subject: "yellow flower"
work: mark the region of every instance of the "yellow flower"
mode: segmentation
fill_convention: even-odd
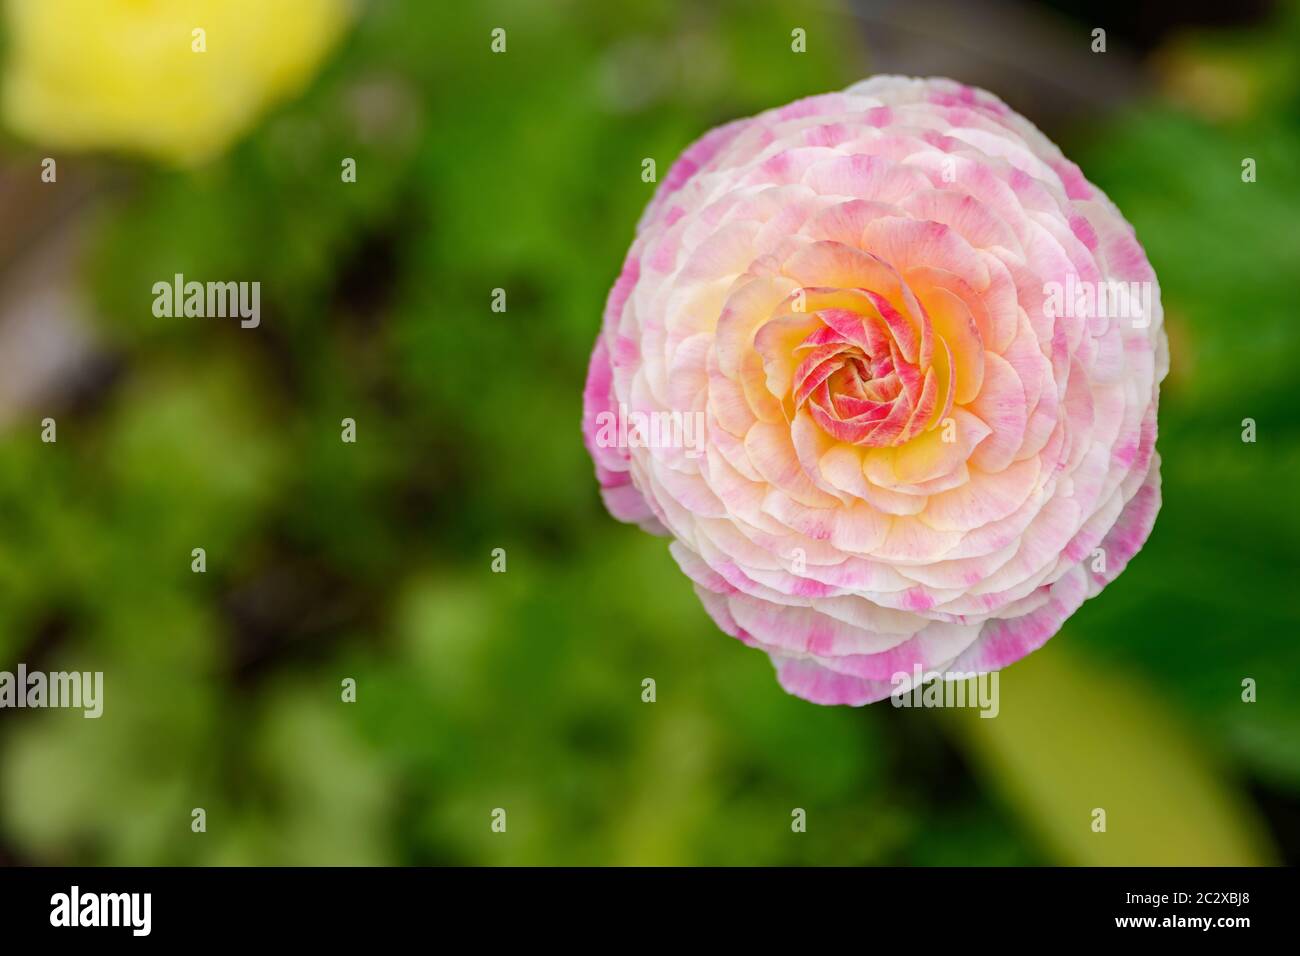
[[[36,142],[67,149],[106,149],[141,153],[180,164],[195,164],[216,155],[251,124],[267,107],[301,90],[350,24],[355,6],[352,0],[6,0],[8,46],[2,97],[4,117],[12,130]]]

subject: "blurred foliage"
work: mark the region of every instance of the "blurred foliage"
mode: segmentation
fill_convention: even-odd
[[[100,200],[86,275],[117,370],[93,401],[58,411],[59,444],[40,445],[34,423],[0,435],[0,665],[105,670],[105,717],[93,722],[72,711],[0,712],[0,858],[43,863],[947,864],[1270,859],[1247,785],[1292,809],[1300,788],[1300,655],[1293,602],[1300,524],[1293,481],[1300,447],[1287,377],[1300,345],[1293,318],[1300,188],[1284,163],[1296,155],[1298,79],[1227,121],[1156,101],[1062,144],[1135,222],[1163,284],[1176,365],[1161,408],[1166,503],[1149,548],[1036,659],[1006,672],[1003,717],[989,722],[886,707],[826,710],[784,695],[765,656],[719,636],[661,541],[610,519],[601,506],[578,429],[581,386],[604,298],[651,188],[639,179],[643,156],[662,169],[706,127],[865,76],[852,22],[817,2],[416,4],[376,2],[312,87],[219,161],[191,174],[117,165],[129,184]],[[261,281],[262,325],[254,333],[229,320],[159,320],[150,313],[152,283],[176,274]],[[1157,841],[1112,816],[1107,851],[1087,846],[1092,774],[1108,770],[1104,797],[1145,822],[1166,817]],[[1300,38],[1293,22],[1230,41],[1260,51]],[[808,30],[810,55],[790,54],[792,27]],[[1240,182],[1241,157],[1259,159],[1259,183]],[[489,30],[508,28],[508,54],[490,53]],[[190,833],[190,808],[207,809],[208,833]],[[1242,678],[1259,680],[1259,703],[1240,702]],[[1242,444],[1240,420],[1259,421],[1259,443]],[[488,829],[495,807],[508,810],[507,836]],[[342,418],[357,420],[357,445],[339,441]],[[207,574],[190,573],[193,547],[207,549]],[[340,182],[342,157],[357,159],[357,183]],[[357,679],[357,703],[339,702],[344,677]],[[508,573],[491,573],[492,549],[507,550]],[[808,833],[791,833],[792,809],[807,810]],[[490,311],[492,289],[507,290],[508,312]],[[657,703],[641,702],[643,678],[657,680]]]
[[[1071,652],[1063,639],[1001,675],[1001,699],[1009,705],[990,720],[971,710],[952,710],[952,720],[979,758],[975,765],[1023,811],[1026,824],[1038,832],[1062,861],[1084,865],[1239,866],[1271,862],[1267,842],[1234,786],[1205,759],[1200,744],[1163,704],[1159,693],[1122,674],[1100,671]],[[1079,718],[1086,719],[1086,731],[1080,733]]]
[[[1300,264],[1300,181],[1293,175],[1300,144],[1300,7],[1291,5],[1274,29],[1203,39],[1189,46],[1193,72],[1213,63],[1257,94],[1242,99],[1232,117],[1155,104],[1132,111],[1085,144],[1079,161],[1133,221],[1159,276],[1171,340],[1172,370],[1162,395],[1160,439],[1164,503],[1158,526],[1142,555],[1101,601],[1089,602],[1072,625],[1087,646],[1113,666],[1140,669],[1180,700],[1209,744],[1237,755],[1256,774],[1293,795],[1300,786],[1300,608],[1293,599],[1300,576],[1300,491],[1290,476],[1300,471],[1300,425],[1292,377],[1300,352],[1295,293]],[[1259,682],[1259,703],[1242,707],[1240,682],[1249,676]],[[1249,157],[1257,162],[1257,182],[1242,182],[1242,162]],[[1246,418],[1257,422],[1257,443],[1241,441]],[[1282,74],[1275,64],[1289,55],[1290,69]],[[1177,73],[1166,80],[1177,91]]]

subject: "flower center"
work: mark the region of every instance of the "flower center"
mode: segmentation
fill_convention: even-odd
[[[920,376],[914,364],[907,362],[892,338],[880,325],[849,309],[829,308],[814,314],[823,322],[794,349],[798,360],[793,397],[796,409],[806,407],[818,424],[836,439],[859,445],[877,447],[898,444],[909,433],[916,409]]]

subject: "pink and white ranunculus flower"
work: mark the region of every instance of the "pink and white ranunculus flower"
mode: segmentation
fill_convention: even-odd
[[[1158,287],[1143,249],[1116,207],[1037,129],[991,94],[946,80],[881,76],[714,129],[687,150],[658,187],[608,301],[585,389],[584,432],[607,507],[617,518],[674,538],[669,547],[721,630],[769,654],[785,690],[818,703],[859,705],[897,691],[896,674],[995,671],[1040,647],[1080,605],[1118,575],[1148,537],[1161,500],[1155,447],[1158,386],[1169,365]],[[666,440],[668,422],[700,422],[699,442]],[[659,440],[649,441],[646,423],[657,420]]]

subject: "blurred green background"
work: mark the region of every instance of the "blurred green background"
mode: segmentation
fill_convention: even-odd
[[[1294,5],[1186,6],[1160,19],[1122,5],[935,4],[494,2],[449,3],[371,2],[304,88],[255,117],[220,156],[182,168],[112,149],[74,154],[8,134],[0,166],[0,666],[105,671],[105,715],[96,722],[75,711],[0,711],[0,862],[24,864],[908,864],[1278,863],[1300,857],[1300,553],[1297,277],[1300,273],[1300,18]],[[1133,221],[1161,280],[1174,362],[1160,408],[1165,504],[1150,543],[1119,580],[1081,610],[1043,651],[1003,672],[999,719],[889,708],[826,709],[784,695],[766,657],[718,634],[661,541],[605,514],[579,433],[581,388],[606,293],[653,186],[640,181],[643,157],[665,169],[689,141],[717,123],[882,72],[946,73],[990,88],[1043,127]],[[262,282],[262,324],[153,317],[151,286],[174,275]],[[11,25],[0,32],[0,69],[19,44]],[[58,184],[39,182],[42,157],[58,157]],[[58,444],[39,441],[44,417],[58,420]],[[1097,26],[1109,29],[1106,54],[1088,49]],[[793,28],[807,30],[808,53],[791,53]],[[190,572],[194,547],[207,549],[207,573]],[[342,418],[357,420],[356,444],[340,441]],[[490,51],[494,27],[507,29],[507,53]],[[342,158],[356,158],[357,182],[341,182]],[[1241,182],[1244,157],[1258,161],[1258,182]],[[506,289],[508,312],[490,311],[493,288]],[[194,807],[207,810],[207,832],[191,832]],[[356,703],[340,701],[343,679],[357,680]],[[793,809],[807,811],[807,833],[791,832]],[[507,810],[507,832],[491,831],[493,809]],[[1242,419],[1257,422],[1258,441],[1242,442]],[[1107,809],[1107,833],[1091,830],[1096,807]],[[1243,679],[1257,681],[1258,701],[1242,702]],[[492,573],[495,548],[506,549],[507,573]]]

